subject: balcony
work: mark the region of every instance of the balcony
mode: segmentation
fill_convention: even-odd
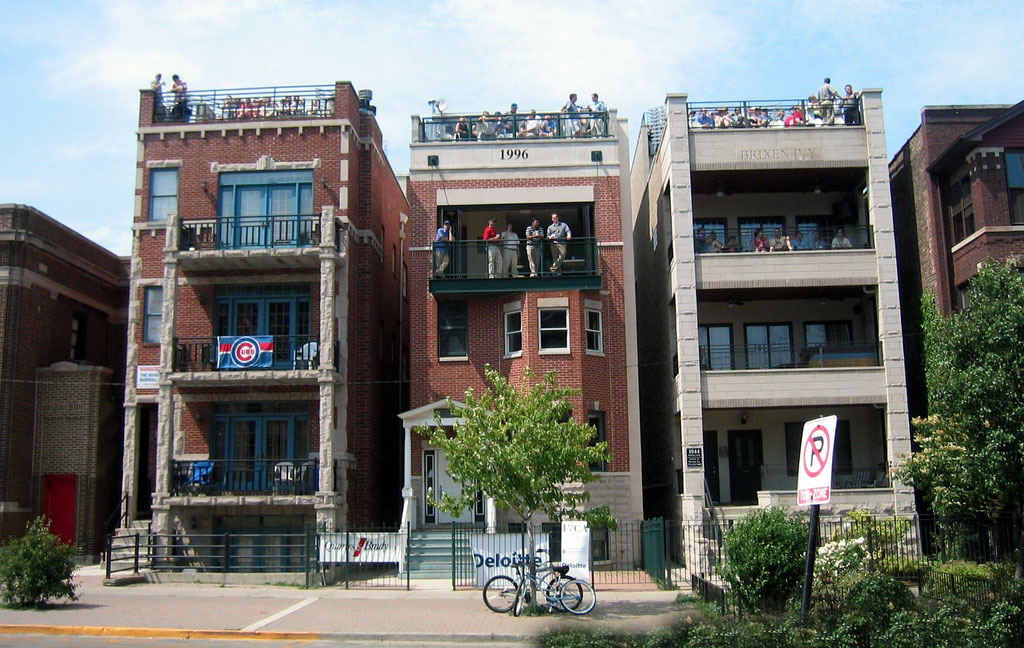
[[[501,245],[485,244],[482,240],[458,241],[448,244],[448,264],[442,273],[438,269],[443,262],[442,249],[434,248],[429,292],[435,294],[494,294],[529,291],[572,290],[601,290],[602,278],[599,268],[597,239],[580,237],[567,241],[564,261],[558,269],[552,270],[556,254],[553,244],[548,241],[539,246],[536,276],[531,276],[527,247],[521,241],[513,252]],[[514,273],[488,271],[488,245],[498,249],[503,254],[514,253]]]
[[[178,250],[178,257],[184,268],[192,270],[259,270],[289,268],[318,268],[323,229],[330,224],[318,214],[294,214],[290,215],[246,216],[218,218],[178,220],[177,240],[171,247]]]
[[[701,371],[721,371],[755,369],[791,369],[880,366],[880,347],[877,341],[838,343],[802,345],[781,344],[777,345],[760,344],[738,345],[702,345],[700,349],[700,359]]]
[[[197,123],[227,121],[258,121],[332,118],[335,113],[335,85],[322,86],[294,86],[241,88],[218,90],[189,91],[184,102],[177,101],[170,89],[163,91],[163,101],[154,105],[153,122]]]
[[[216,459],[193,461],[172,460],[172,479],[171,496],[196,495],[203,496],[226,495],[314,495],[319,485],[319,461],[315,459],[302,459],[290,458],[282,459],[259,458],[243,460]]]
[[[460,142],[506,140],[567,139],[608,136],[608,112],[580,111],[574,116],[555,110],[534,114],[471,113],[447,115],[438,114],[420,119],[416,142]]]
[[[175,342],[174,372],[223,372],[287,370],[292,371],[318,370],[320,366],[319,333],[303,335],[196,337],[177,338]],[[241,364],[233,356],[234,341],[250,339],[260,346],[259,357],[245,358]]]

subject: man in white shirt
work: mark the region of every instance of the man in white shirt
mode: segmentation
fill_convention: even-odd
[[[518,277],[518,259],[519,255],[518,251],[519,237],[513,230],[513,224],[508,222],[506,231],[501,233],[502,245],[502,274],[507,277]]]

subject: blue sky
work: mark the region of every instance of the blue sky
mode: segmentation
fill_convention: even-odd
[[[357,88],[372,88],[390,162],[399,174],[408,169],[411,114],[429,114],[428,98],[446,96],[452,112],[506,109],[513,100],[526,109],[550,110],[561,106],[570,91],[587,98],[594,91],[629,120],[632,141],[645,109],[662,104],[667,93],[686,92],[693,101],[806,98],[828,74],[836,86],[882,87],[890,158],[918,126],[923,105],[1017,102],[1024,98],[1024,58],[1019,55],[1024,2],[924,2],[893,0],[752,2],[681,1],[473,2],[469,0],[430,2],[316,2],[300,0],[46,1],[0,0],[0,199],[0,203],[30,204],[120,254],[128,254],[134,189],[138,92],[158,72],[181,75],[193,90],[352,81]]]

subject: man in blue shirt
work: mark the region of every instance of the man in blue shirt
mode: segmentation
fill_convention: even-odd
[[[605,128],[605,123],[607,120],[607,108],[605,102],[601,101],[597,93],[593,93],[591,98],[592,102],[590,106],[591,113],[589,127],[590,134],[594,136],[600,136],[604,134]]]
[[[567,224],[560,221],[557,213],[551,214],[551,223],[547,229],[546,236],[550,240],[552,249],[553,261],[550,271],[554,273],[559,272],[567,254],[567,243],[571,238],[571,231]]]
[[[542,265],[542,244],[544,236],[544,229],[540,224],[538,219],[534,218],[530,226],[526,228],[525,235],[528,261],[530,268],[530,277],[536,277]]]
[[[450,220],[446,219],[436,233],[434,247],[435,275],[443,275],[450,262],[451,246],[455,239]]]

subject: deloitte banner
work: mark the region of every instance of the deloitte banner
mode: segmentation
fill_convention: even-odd
[[[254,368],[270,368],[273,364],[273,353],[274,349],[273,336],[218,336],[217,341],[217,369],[236,370]]]
[[[550,556],[546,554],[531,556],[526,548],[526,535],[517,533],[478,533],[469,535],[469,540],[473,553],[474,565],[476,569],[476,584],[481,587],[493,576],[503,574],[514,577],[515,571],[513,564],[518,561],[533,559],[537,566],[545,564]],[[547,550],[549,546],[549,535],[545,533],[537,533],[534,538],[537,548]]]

